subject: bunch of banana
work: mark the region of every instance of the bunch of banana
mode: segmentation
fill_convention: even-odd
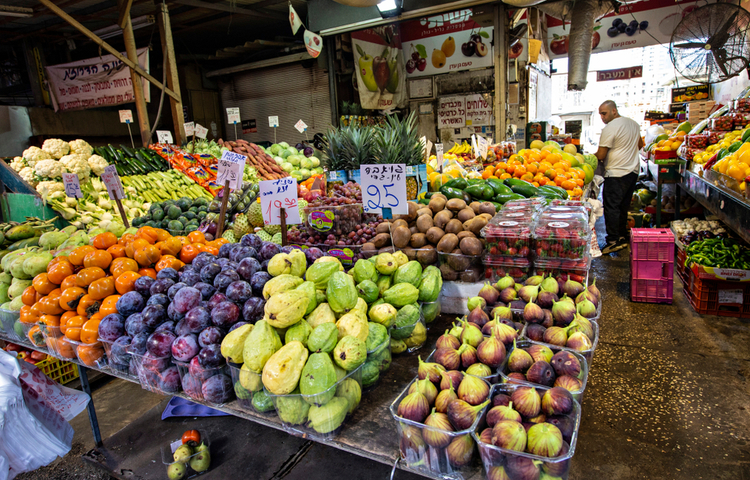
[[[448,152],[449,153],[457,154],[458,155],[466,153],[471,153],[472,148],[470,144],[468,142],[464,141],[461,144],[455,143],[454,144]]]

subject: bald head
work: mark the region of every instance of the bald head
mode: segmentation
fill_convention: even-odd
[[[602,120],[605,124],[610,123],[614,119],[619,117],[616,104],[613,100],[607,100],[601,104],[599,108],[599,113]]]

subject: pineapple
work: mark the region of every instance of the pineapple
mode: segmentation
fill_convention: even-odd
[[[374,154],[376,158],[376,163],[383,164],[404,164],[408,166],[415,166],[421,164],[423,159],[423,148],[419,138],[416,120],[416,115],[412,113],[402,121],[394,115],[387,117],[385,128],[378,128],[375,137],[375,143]],[[416,199],[419,189],[416,177],[412,176],[406,178],[407,198],[411,200]]]
[[[246,215],[241,213],[236,216],[234,223],[233,231],[235,239],[240,239],[251,230],[250,229]]]
[[[261,206],[259,202],[253,202],[249,208],[247,212],[247,218],[252,226],[257,227],[263,227],[264,223],[263,219],[262,214]]]

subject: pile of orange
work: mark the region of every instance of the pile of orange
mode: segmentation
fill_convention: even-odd
[[[43,346],[45,341],[50,350],[67,359],[77,358],[87,366],[95,366],[104,354],[98,335],[99,322],[108,314],[117,313],[116,303],[120,296],[135,289],[135,281],[142,276],[149,276],[155,279],[160,270],[170,267],[178,271],[203,251],[218,255],[219,248],[229,240],[221,238],[208,242],[200,231],[191,232],[188,236],[171,236],[166,230],[143,226],[134,234],[125,234],[119,239],[109,231],[95,236],[90,245],[78,247],[68,255],[55,257],[48,265],[46,271],[36,276],[22,294],[23,306],[20,311],[20,322],[35,325],[29,330],[28,337],[36,346]]]
[[[495,178],[500,179],[515,178],[524,180],[537,187],[544,185],[556,185],[566,190],[571,198],[582,195],[586,176],[585,171],[577,167],[572,167],[568,160],[563,159],[562,154],[557,151],[530,149],[522,149],[517,153],[510,156],[506,162],[501,162],[493,166],[487,166],[482,175],[483,179]]]

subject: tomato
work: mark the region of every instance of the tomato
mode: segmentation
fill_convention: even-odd
[[[88,295],[97,300],[101,300],[105,298],[110,295],[114,294],[115,290],[115,280],[113,276],[109,276],[95,280],[89,286],[88,291]]]
[[[76,274],[76,284],[80,287],[87,287],[94,281],[106,277],[106,273],[102,268],[98,267],[89,267],[83,269]]]

